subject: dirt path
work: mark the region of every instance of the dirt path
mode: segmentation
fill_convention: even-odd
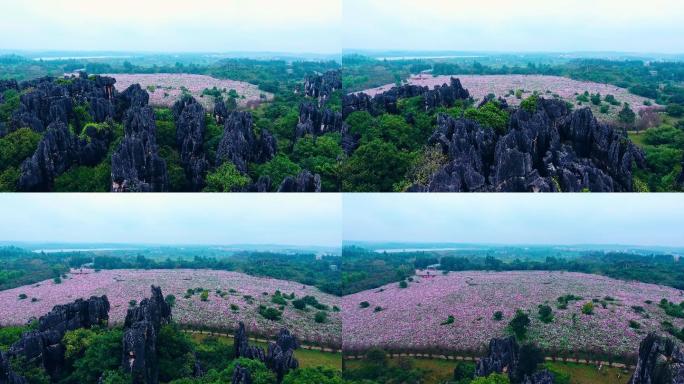
[[[229,338],[234,338],[234,335],[226,333],[214,332],[207,331],[189,330],[185,329],[183,332],[193,334],[197,334],[211,336],[215,336]],[[339,350],[335,350],[335,349],[316,346],[303,344],[300,344],[300,348],[308,350],[314,350],[327,353],[339,353]],[[267,344],[271,341],[269,340],[258,338],[251,338],[250,336],[249,340],[260,343]]]

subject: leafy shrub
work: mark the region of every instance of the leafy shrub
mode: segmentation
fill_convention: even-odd
[[[552,308],[550,306],[543,304],[545,305],[539,305],[538,310],[539,318],[542,322],[546,323],[550,323],[552,322],[554,317],[553,314]]]
[[[502,311],[495,311],[493,315],[493,320],[497,321],[501,321],[503,319],[503,315]]]
[[[531,113],[534,113],[537,109],[538,97],[536,94],[527,98],[521,102],[521,108]]]
[[[408,287],[408,283],[406,281],[402,281],[399,283],[399,287],[402,288],[406,288]]]
[[[207,290],[203,290],[200,295],[201,302],[202,301],[208,301],[209,293]]]
[[[378,306],[377,305],[374,309],[374,312],[380,312],[384,309],[382,307]]]
[[[455,319],[453,315],[449,315],[447,319],[440,324],[442,325],[446,325],[454,323]]]
[[[368,308],[370,305],[370,303],[366,301],[364,301],[360,303],[360,308]]]
[[[592,315],[594,311],[594,303],[592,302],[588,302],[584,304],[581,309],[581,312],[586,315]]]
[[[328,317],[327,313],[323,311],[320,311],[316,313],[314,318],[315,322],[320,323],[325,323]]]
[[[266,307],[262,305],[262,306],[259,307],[259,314],[265,318],[269,320],[276,321],[280,320],[282,316],[282,312],[275,308],[271,307]]]
[[[629,322],[629,327],[634,329],[638,329],[640,328],[640,324],[637,321],[631,320]]]

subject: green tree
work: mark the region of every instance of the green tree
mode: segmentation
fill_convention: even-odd
[[[339,372],[328,368],[320,367],[313,368],[300,368],[289,372],[283,379],[282,384],[343,384],[344,382]]]
[[[253,384],[276,384],[276,376],[267,368],[265,364],[260,361],[243,358],[239,358],[232,361],[226,370],[227,376],[228,378],[232,377],[235,366],[239,365],[249,371],[252,379]]]
[[[517,339],[522,340],[526,338],[528,328],[530,324],[530,320],[527,314],[521,310],[517,310],[514,316],[509,323],[509,327],[512,332],[516,337]]]
[[[54,190],[57,192],[72,192],[76,191],[83,192],[109,192],[111,185],[111,168],[110,161],[106,160],[94,167],[82,166],[77,166],[73,167],[66,172],[60,175],[55,178]]]
[[[240,173],[232,162],[226,162],[219,167],[213,172],[209,173],[206,178],[206,183],[207,185],[204,190],[206,192],[224,192],[239,191],[250,183],[251,179],[247,176]]]
[[[542,352],[539,348],[532,344],[523,344],[520,349],[518,365],[516,366],[517,372],[516,376],[521,378],[534,373],[537,369],[539,365],[544,362],[544,356]]]
[[[26,327],[10,326],[6,327],[0,328],[0,350],[7,351],[12,344],[16,342],[20,339],[23,332],[27,331]]]
[[[28,157],[34,153],[42,136],[29,128],[22,128],[10,133],[4,137],[0,138],[0,171],[4,170],[10,167],[17,167]]]
[[[339,191],[339,162],[343,155],[343,150],[340,145],[341,137],[339,133],[328,133],[317,138],[308,135],[298,140],[294,146],[292,154],[292,159],[303,169],[307,169],[316,174],[322,175],[322,191]]]
[[[103,372],[110,370],[117,370],[121,364],[122,348],[121,342],[123,335],[122,329],[117,328],[97,335],[91,342],[84,352],[83,357],[75,361],[74,366],[75,369],[69,377],[69,382],[91,383],[95,383]]]
[[[255,175],[256,173],[255,180],[262,176],[267,176],[270,178],[273,188],[277,188],[284,179],[288,176],[295,176],[301,172],[301,168],[285,155],[281,153],[277,155],[269,161],[263,164],[254,165]]]
[[[478,109],[472,108],[465,109],[464,116],[465,118],[476,121],[486,127],[490,127],[500,134],[504,134],[507,128],[509,117],[508,112],[500,108],[497,102],[490,101]],[[523,103],[527,102],[527,98]],[[534,110],[536,110],[536,106],[535,104]]]
[[[327,313],[323,311],[320,311],[315,314],[315,322],[320,323],[325,323],[328,317]]]
[[[538,96],[535,94],[525,99],[521,102],[521,108],[531,113],[534,113],[537,109],[538,100]]]
[[[157,341],[157,348],[159,372],[159,381],[166,382],[191,375],[193,371],[195,362],[193,343],[189,337],[184,333],[180,331],[176,324],[168,324],[161,327]]]
[[[636,116],[635,112],[631,109],[628,103],[625,103],[622,109],[618,114],[618,120],[623,124],[627,126],[632,126],[634,125],[636,120]]]
[[[539,318],[542,322],[546,323],[550,323],[552,322],[554,317],[552,308],[548,305],[544,304],[545,305],[539,305],[538,310]]]
[[[401,151],[393,144],[376,139],[358,148],[343,167],[343,190],[353,192],[383,192],[392,191],[394,184],[402,180],[414,157],[413,154]]]

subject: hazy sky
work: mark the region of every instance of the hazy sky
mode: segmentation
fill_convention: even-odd
[[[77,242],[109,242],[171,244],[265,244],[341,246],[341,196],[334,194],[299,195],[279,194],[87,194],[0,194],[0,241]]]
[[[684,224],[684,195],[678,194],[429,194],[345,194],[343,198],[344,214],[344,241],[440,242],[554,244],[607,244],[684,246],[682,231]]]
[[[115,0],[0,0],[0,49],[50,50],[151,51],[202,51],[206,52],[255,51],[338,53],[340,49],[341,0]]]
[[[343,0],[344,39],[343,49],[358,49],[514,51],[609,51],[663,53],[684,53],[684,2],[677,0],[626,1],[622,0],[577,0],[563,1],[541,0],[491,0],[483,1],[461,0]]]

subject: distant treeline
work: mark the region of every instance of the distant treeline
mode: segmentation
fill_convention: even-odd
[[[60,277],[68,271],[70,267],[75,268],[87,266],[97,269],[208,269],[240,272],[255,276],[262,276],[294,281],[304,284],[315,286],[328,293],[340,295],[341,275],[339,269],[340,258],[329,256],[317,259],[315,254],[286,254],[266,252],[243,252],[221,258],[198,256],[192,256],[162,259],[153,259],[141,254],[132,257],[99,254],[94,252],[54,253],[36,253],[13,247],[0,248],[0,290],[30,284],[47,279]]]
[[[403,280],[414,274],[415,269],[422,269],[439,263],[438,269],[444,272],[457,271],[568,271],[603,275],[617,279],[664,285],[684,290],[684,263],[667,254],[637,254],[622,252],[610,252],[588,251],[576,257],[559,257],[549,256],[544,261],[514,259],[505,261],[493,256],[472,256],[450,255],[440,252],[379,253],[356,247],[344,247],[343,252],[343,263],[342,290],[343,294],[349,294]]]

